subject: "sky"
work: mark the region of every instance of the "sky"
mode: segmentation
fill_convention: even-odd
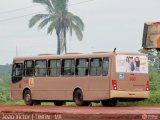
[[[155,22],[160,21],[160,13],[159,15],[160,7],[160,0],[69,0],[69,5],[68,10],[81,18],[85,24],[85,28],[83,34],[84,36],[82,41],[78,41],[78,40],[74,34],[71,37],[68,32],[67,39],[67,48],[69,53],[73,52],[86,53],[98,52],[99,51],[112,52],[116,47],[118,52],[138,52],[138,50],[142,48],[142,42],[144,22],[148,22],[152,21]],[[55,32],[51,35],[47,34],[47,25],[43,30],[39,30],[37,26],[30,29],[28,26],[29,21],[33,15],[40,13],[45,13],[45,8],[43,5],[32,3],[32,0],[0,0],[0,64],[11,64],[14,57],[17,56],[35,56],[35,55],[48,53],[49,54],[55,54],[57,47],[57,40]]]

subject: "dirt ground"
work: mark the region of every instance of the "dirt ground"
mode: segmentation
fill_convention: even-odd
[[[160,107],[73,107],[63,106],[59,107],[51,106],[0,106],[0,120],[160,120]]]

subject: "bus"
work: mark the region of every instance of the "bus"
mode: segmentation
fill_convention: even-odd
[[[70,101],[75,102],[77,106],[88,106],[92,102],[101,102],[103,106],[116,106],[117,101],[137,101],[147,99],[149,96],[149,88],[148,65],[148,60],[146,54],[134,53],[127,53],[105,52],[97,52],[88,54],[77,53],[73,53],[60,55],[56,55],[42,54],[37,56],[21,57],[15,57],[13,60],[12,74],[11,87],[11,97],[13,100],[18,99],[23,99],[26,105],[36,105],[42,102],[54,102],[55,106],[60,106],[65,104],[65,102]]]

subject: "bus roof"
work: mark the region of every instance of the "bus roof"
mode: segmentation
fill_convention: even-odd
[[[54,59],[69,58],[82,58],[97,57],[106,57],[104,56],[109,57],[111,57],[117,55],[135,55],[142,56],[143,54],[143,56],[146,54],[138,53],[124,53],[108,52],[94,52],[92,53],[87,54],[81,53],[70,53],[58,55],[56,54],[40,54],[36,56],[29,56],[19,57],[15,57],[14,60],[25,60],[40,59]]]

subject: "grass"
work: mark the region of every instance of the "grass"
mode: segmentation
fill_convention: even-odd
[[[150,98],[142,101],[136,102],[118,102],[117,106],[160,106],[160,91],[151,91],[150,94]],[[0,103],[2,105],[25,105],[23,100],[11,100],[8,95],[7,93],[7,95],[3,95],[2,99],[1,97],[0,100],[1,98]],[[53,102],[42,102],[41,105],[46,106],[54,106]],[[66,102],[66,106],[75,106],[77,105],[73,102]],[[92,106],[102,106],[101,103],[96,103],[92,102]]]

